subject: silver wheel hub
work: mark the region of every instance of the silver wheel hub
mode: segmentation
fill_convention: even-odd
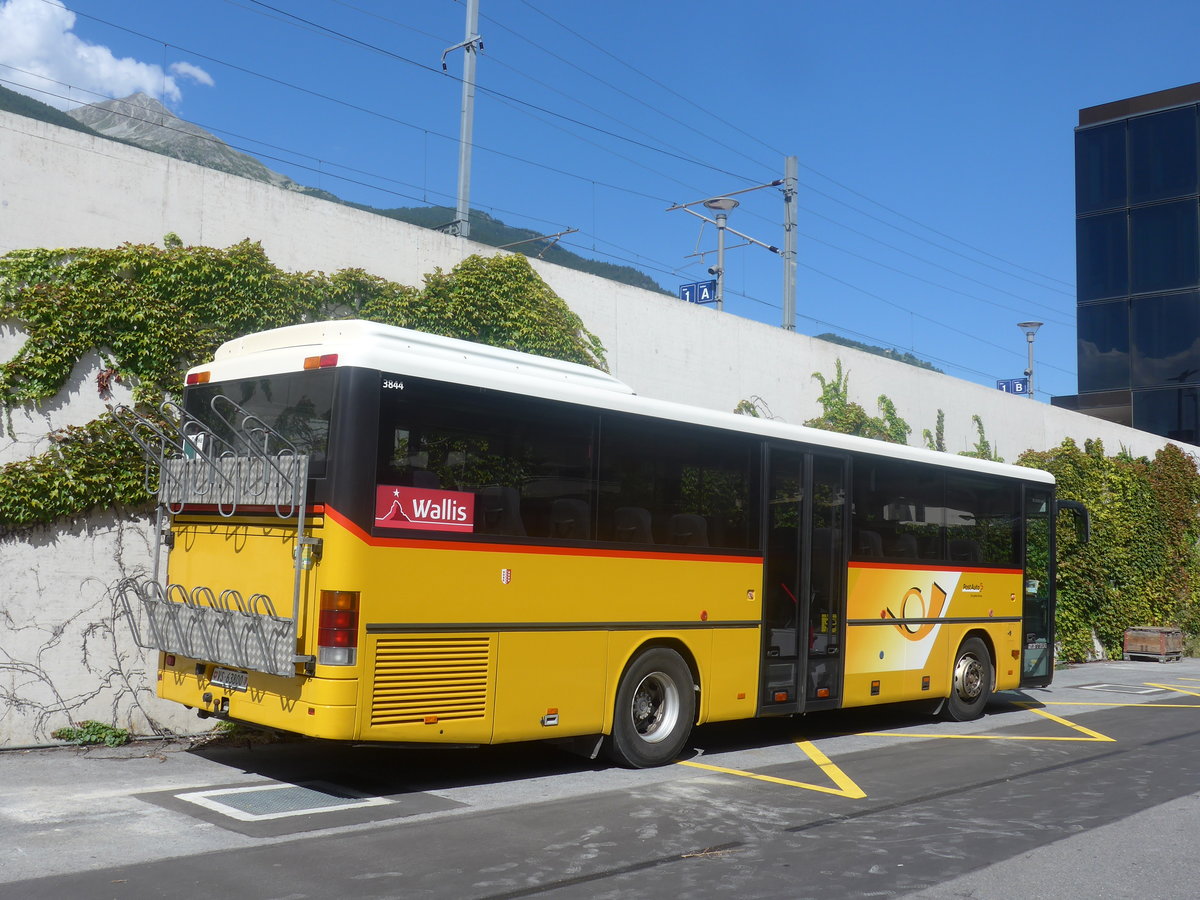
[[[964,654],[956,663],[954,675],[954,688],[957,695],[963,700],[972,701],[980,697],[984,688],[984,668],[980,660],[972,654]]]
[[[662,673],[654,672],[643,678],[634,692],[630,710],[635,731],[642,740],[651,743],[656,743],[665,739],[673,732],[680,713],[680,702],[678,690],[673,680]]]

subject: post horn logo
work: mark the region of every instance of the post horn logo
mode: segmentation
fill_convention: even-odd
[[[881,612],[881,618],[896,620],[895,627],[906,638],[913,641],[919,641],[931,633],[937,623],[933,620],[941,615],[948,594],[935,582],[931,588],[931,597],[928,604],[919,587],[912,587],[904,595],[900,604],[900,616],[886,606]]]

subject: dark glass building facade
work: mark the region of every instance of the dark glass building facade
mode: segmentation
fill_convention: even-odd
[[[1057,404],[1181,441],[1200,444],[1200,83],[1081,110],[1076,134],[1076,180],[1078,396],[1053,398]]]

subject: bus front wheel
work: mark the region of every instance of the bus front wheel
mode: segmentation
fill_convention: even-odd
[[[945,706],[945,714],[951,719],[957,721],[969,721],[981,717],[991,695],[994,679],[991,657],[985,642],[976,636],[963,641],[956,656],[952,676],[951,692]]]
[[[607,756],[617,764],[633,768],[647,768],[666,764],[674,760],[682,749],[690,733],[695,717],[696,696],[691,671],[679,654],[672,650],[660,647],[647,650],[634,659],[623,675],[617,693],[612,733],[605,742]]]

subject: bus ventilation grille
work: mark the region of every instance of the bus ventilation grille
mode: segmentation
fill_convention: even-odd
[[[435,715],[439,721],[483,718],[486,714],[491,645],[490,637],[434,638],[417,637],[380,639],[377,643],[370,724],[374,726],[420,723]]]

